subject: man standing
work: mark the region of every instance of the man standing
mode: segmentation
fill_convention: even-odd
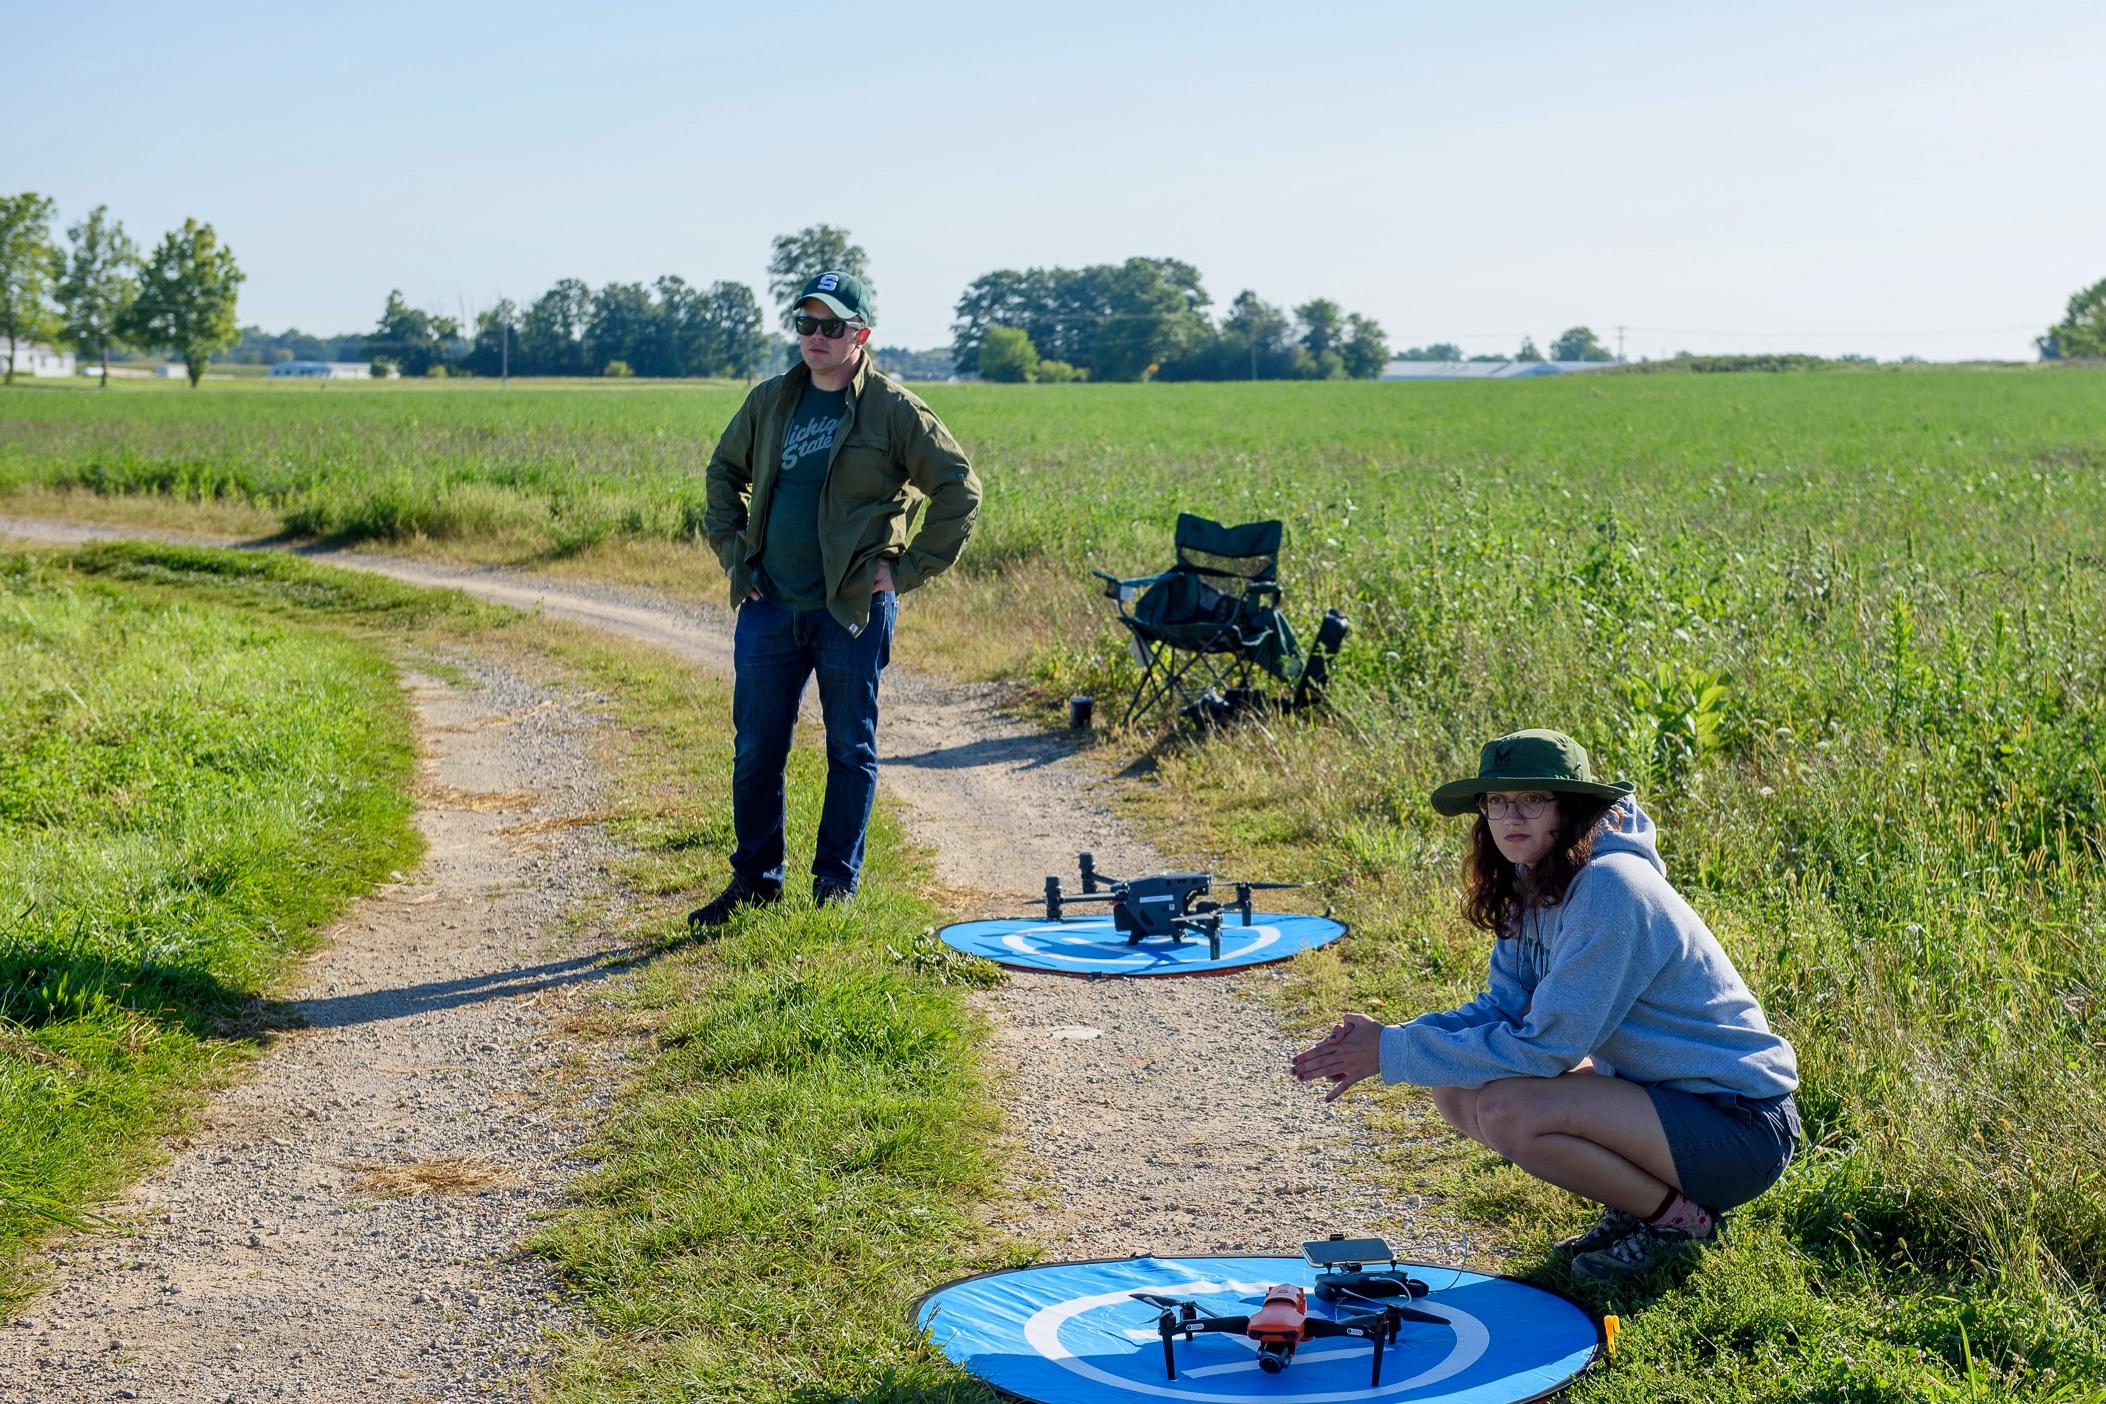
[[[872,368],[866,348],[875,318],[863,281],[845,272],[823,272],[806,283],[795,306],[801,364],[753,389],[725,431],[707,468],[706,536],[727,573],[735,616],[733,879],[720,895],[688,917],[694,931],[721,925],[738,907],[780,900],[785,876],[785,766],[804,685],[816,672],[825,726],[828,774],[812,869],[814,904],[844,903],[856,890],[875,790],[878,676],[889,659],[898,592],[909,591],[954,564],[972,528],[981,488],[964,453],[940,420],[918,398]],[[916,498],[926,499],[926,515],[910,537]]]

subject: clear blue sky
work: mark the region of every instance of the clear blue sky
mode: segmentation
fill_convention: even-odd
[[[1245,287],[1284,307],[1321,295],[1378,318],[1397,347],[1442,339],[1488,353],[1584,323],[1631,354],[1770,349],[2020,358],[2078,288],[2106,276],[2105,5],[2101,0],[1804,4],[1294,3],[790,6],[319,4],[257,5],[10,5],[0,19],[11,114],[0,187],[54,196],[62,228],[101,202],[146,246],[191,215],[212,222],[246,268],[242,320],[325,333],[369,329],[392,286],[434,311],[533,299],[557,279],[745,281],[763,298],[770,237],[821,221],[846,226],[869,253],[885,344],[943,344],[959,291],[986,270],[1174,255],[1198,266],[1218,308]]]

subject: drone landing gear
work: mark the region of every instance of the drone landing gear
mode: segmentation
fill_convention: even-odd
[[[1048,875],[1045,886],[1045,914],[1048,921],[1059,922],[1064,908],[1078,903],[1103,902],[1111,906],[1114,929],[1127,937],[1127,944],[1135,945],[1146,937],[1166,937],[1176,946],[1195,934],[1206,936],[1210,960],[1220,961],[1223,912],[1239,911],[1245,927],[1253,924],[1253,892],[1301,886],[1294,883],[1260,882],[1235,883],[1236,900],[1229,903],[1196,900],[1210,894],[1214,875],[1204,872],[1169,872],[1128,881],[1116,879],[1096,869],[1092,853],[1078,854],[1082,892],[1063,894],[1058,876]]]

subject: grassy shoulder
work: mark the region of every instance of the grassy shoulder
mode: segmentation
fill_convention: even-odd
[[[683,914],[729,876],[729,688],[641,650],[575,635],[562,656],[619,701],[618,821],[634,852],[625,876],[644,904],[638,933],[656,952],[606,1011],[609,1021],[648,1037],[654,1052],[592,1148],[599,1165],[577,1188],[579,1204],[551,1221],[538,1245],[560,1265],[596,1329],[572,1343],[555,1395],[566,1402],[706,1398],[829,1400],[978,1400],[991,1397],[945,1361],[927,1354],[907,1323],[913,1298],[942,1281],[993,1265],[977,1212],[1000,1178],[990,1149],[996,1114],[980,1063],[981,1027],[965,996],[997,973],[933,940],[929,867],[882,804],[872,822],[862,889],[850,909],[814,910],[795,881],[781,907],[743,912],[714,940],[689,941]],[[809,852],[824,784],[824,756],[806,736],[793,752],[788,779],[791,852]]]
[[[623,876],[638,897],[636,970],[580,1036],[638,1038],[649,1052],[589,1152],[598,1163],[538,1242],[561,1270],[589,1327],[571,1340],[555,1388],[563,1399],[985,1399],[984,1391],[925,1349],[908,1324],[912,1298],[938,1282],[992,1265],[977,1213],[999,1178],[990,1150],[995,1114],[979,1063],[981,1029],[964,996],[996,973],[932,940],[928,866],[882,807],[873,822],[863,889],[851,910],[814,911],[803,899],[744,916],[714,942],[687,942],[683,914],[722,883],[728,846],[729,690],[659,655],[558,624],[274,554],[124,544],[14,561],[58,597],[123,601],[149,636],[169,617],[208,617],[237,638],[298,641],[321,672],[364,670],[398,728],[404,723],[384,656],[458,645],[498,651],[512,667],[602,695],[618,717],[603,758],[632,857]],[[789,778],[792,842],[809,846],[823,784],[824,759],[807,743],[794,751]],[[349,894],[408,855],[359,830],[334,832]],[[0,1020],[0,1067],[19,1062],[57,1087],[46,1027]],[[141,1113],[130,1133],[133,1149],[69,1202],[79,1205],[138,1170],[158,1120]],[[171,1108],[232,1045],[206,1034],[170,1086]],[[273,951],[221,981],[229,1011],[269,984]],[[406,735],[372,753],[393,765],[398,826],[405,817]],[[118,998],[106,1042],[149,1018]],[[152,698],[147,676],[113,672],[105,686]],[[69,658],[88,631],[73,627],[48,647]],[[43,716],[9,699],[0,718]],[[185,762],[149,728],[145,746]]]
[[[64,557],[0,555],[0,929],[0,1302],[16,1302],[32,1285],[24,1250],[54,1224],[72,1223],[138,1172],[190,1100],[260,1044],[260,1002],[284,968],[353,897],[418,855],[408,790],[414,764],[408,715],[383,652],[342,636],[88,574]]]

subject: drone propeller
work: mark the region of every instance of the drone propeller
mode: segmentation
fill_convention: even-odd
[[[1210,1317],[1217,1317],[1221,1314],[1188,1299],[1179,1299],[1156,1293],[1137,1291],[1128,1294],[1131,1298],[1166,1311],[1178,1311],[1184,1313],[1186,1320],[1192,1319],[1194,1314],[1201,1314]]]
[[[1248,889],[1253,891],[1264,890],[1278,890],[1300,888],[1307,884],[1292,882],[1248,882],[1232,884],[1239,889]]]

